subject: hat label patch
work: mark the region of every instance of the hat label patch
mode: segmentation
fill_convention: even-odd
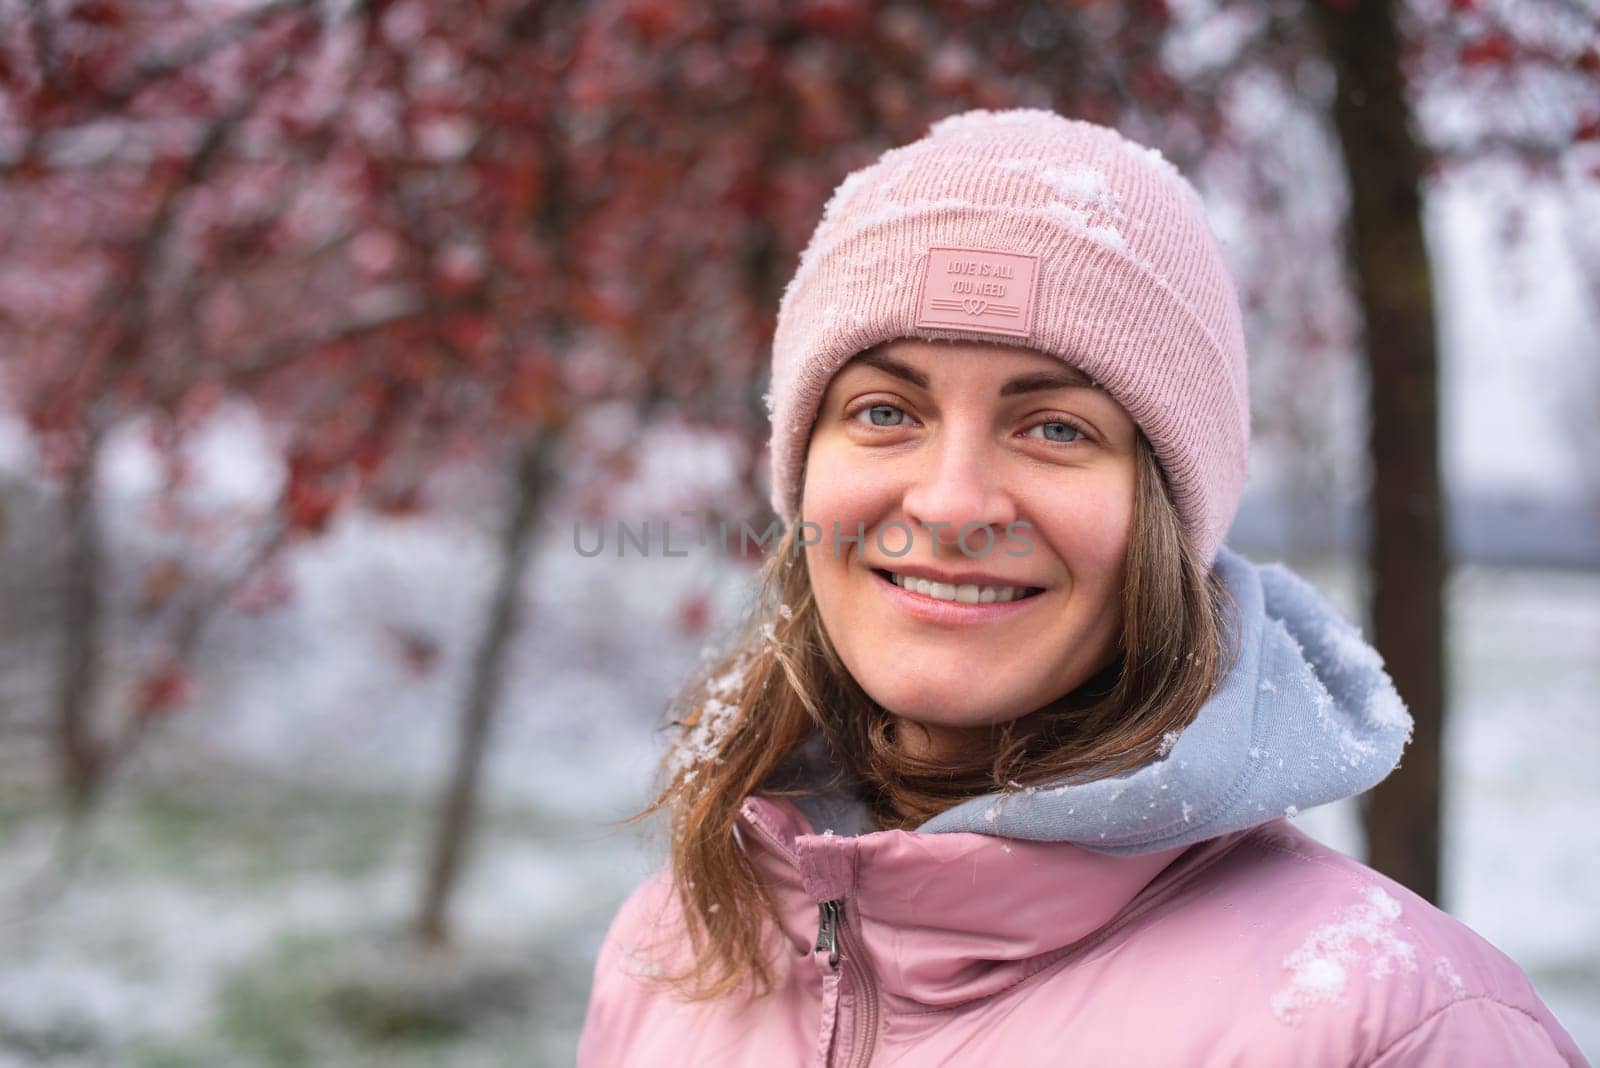
[[[1032,329],[1038,261],[1038,256],[964,247],[930,247],[918,296],[916,325],[920,327],[950,327],[1015,337],[1028,337]]]

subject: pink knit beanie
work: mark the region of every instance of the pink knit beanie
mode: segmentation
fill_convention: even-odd
[[[1236,292],[1195,190],[1165,158],[1107,128],[1040,110],[970,111],[935,122],[926,136],[847,176],[834,192],[780,302],[767,404],[771,419],[772,505],[787,525],[796,519],[810,434],[822,395],[835,372],[855,354],[898,337],[1005,342],[1054,355],[1088,374],[1123,406],[1149,439],[1172,485],[1180,518],[1197,554],[1209,568],[1235,514],[1246,477],[1249,423],[1246,350]]]

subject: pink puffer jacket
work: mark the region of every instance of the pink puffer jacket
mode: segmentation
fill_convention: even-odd
[[[993,1065],[1372,1065],[1504,1066],[1581,1065],[1586,1061],[1513,962],[1466,927],[1393,881],[1305,836],[1281,818],[1195,844],[1132,856],[1105,855],[1074,845],[963,832],[927,834],[890,830],[852,836],[817,834],[793,802],[753,795],[742,806],[741,838],[775,891],[791,953],[772,996],[752,1004],[688,1004],[650,990],[642,979],[658,966],[683,963],[682,919],[666,871],[649,878],[624,904],[602,944],[578,1054],[579,1068]],[[665,941],[678,956],[655,959],[644,947]]]

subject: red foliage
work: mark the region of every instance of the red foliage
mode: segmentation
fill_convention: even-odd
[[[1458,57],[1461,64],[1468,67],[1487,65],[1508,65],[1515,59],[1517,54],[1517,43],[1507,32],[1492,31],[1462,45]]]
[[[692,636],[702,634],[710,623],[710,603],[706,594],[692,594],[683,598],[679,603],[676,618],[676,624],[681,634]]]
[[[371,500],[371,506],[377,513],[394,518],[402,518],[415,516],[423,512],[423,503],[420,491],[416,486],[409,486],[402,489],[379,493]]]
[[[288,466],[288,475],[283,497],[287,512],[287,521],[290,528],[302,533],[316,534],[325,530],[340,502],[340,495],[333,484],[333,478],[310,453],[302,452],[291,455]]]
[[[396,646],[400,662],[409,674],[415,677],[422,677],[431,673],[437,665],[441,651],[438,641],[430,634],[410,627],[391,624],[387,629]]]
[[[234,593],[232,603],[234,609],[243,615],[252,616],[269,614],[287,604],[292,599],[293,587],[280,562],[276,560],[269,560],[246,576]]]
[[[179,710],[191,702],[193,693],[193,678],[186,668],[176,663],[167,663],[145,675],[136,686],[133,702],[135,713],[142,718],[152,718],[167,715]]]
[[[800,27],[805,30],[828,36],[846,38],[857,36],[862,33],[870,26],[873,16],[871,5],[864,0],[806,0],[800,7],[797,18]]]
[[[624,17],[627,23],[638,31],[644,44],[653,45],[678,35],[693,19],[692,6],[682,0],[630,0],[624,7]]]
[[[144,574],[142,610],[149,611],[169,599],[183,584],[187,578],[187,570],[182,560],[175,558],[167,558],[158,561],[149,567]]]

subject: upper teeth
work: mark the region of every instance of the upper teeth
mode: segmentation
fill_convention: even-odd
[[[1006,602],[1022,596],[1027,591],[1028,587],[998,586],[980,586],[973,584],[957,585],[930,581],[916,577],[890,573],[895,584],[911,591],[937,599],[971,604],[976,603]]]

